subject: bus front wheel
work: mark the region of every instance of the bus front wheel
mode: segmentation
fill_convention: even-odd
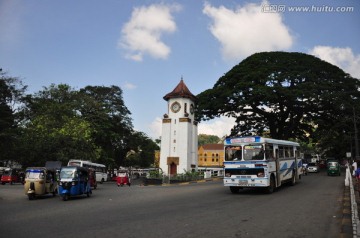
[[[231,186],[230,185],[230,189],[231,193],[235,194],[239,193],[240,188],[239,187]]]
[[[275,181],[274,177],[271,177],[270,181],[270,185],[266,188],[266,192],[269,194],[273,193],[275,189]]]

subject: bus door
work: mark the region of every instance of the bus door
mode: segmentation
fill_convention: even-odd
[[[277,147],[275,150],[275,157],[276,171],[276,175],[277,185],[278,187],[281,183],[281,176],[279,156],[279,150]]]
[[[296,178],[298,181],[301,177],[302,171],[302,161],[300,157],[300,152],[297,147],[294,154],[295,158],[296,174]]]

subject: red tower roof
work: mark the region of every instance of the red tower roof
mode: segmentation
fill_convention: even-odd
[[[171,98],[188,98],[194,101],[196,101],[196,96],[193,95],[187,87],[183,81],[183,79],[181,79],[180,83],[177,85],[173,91],[167,94],[162,98],[167,101]]]

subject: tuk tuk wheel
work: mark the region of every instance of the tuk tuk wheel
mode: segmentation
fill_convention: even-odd
[[[90,192],[88,192],[86,193],[87,197],[90,197]]]
[[[128,183],[129,188],[131,185],[131,183]]]
[[[35,194],[31,193],[32,194],[28,194],[28,199],[30,200],[34,200],[35,198]]]
[[[64,194],[66,195],[63,195],[62,199],[64,200],[62,201],[67,201],[69,199],[69,195],[68,194]]]

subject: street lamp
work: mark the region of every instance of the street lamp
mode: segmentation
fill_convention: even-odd
[[[360,160],[359,152],[358,139],[358,133],[356,120],[356,116],[354,107],[352,108],[353,110],[353,118],[354,128],[354,132],[355,148],[355,158],[356,160]]]
[[[353,115],[352,121],[353,119],[354,133],[355,150],[355,160],[360,160],[359,152],[358,137],[357,123],[356,118],[355,109],[353,105],[352,107],[353,114],[352,117]],[[343,105],[341,105],[340,109],[343,110],[345,109],[345,106]],[[352,149],[351,147],[351,151],[352,153]]]

